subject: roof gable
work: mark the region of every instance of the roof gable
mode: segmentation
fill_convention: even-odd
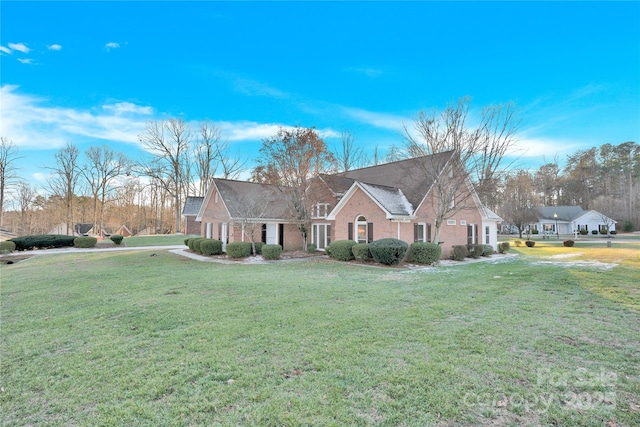
[[[185,202],[182,214],[186,216],[193,216],[197,215],[204,200],[204,197],[200,197],[188,196]]]
[[[224,203],[231,218],[241,218],[246,217],[248,213],[247,206],[251,203],[256,202],[264,204],[264,214],[261,218],[288,220],[292,218],[292,215],[288,198],[286,196],[287,189],[279,186],[240,181],[221,179],[214,179],[214,185],[217,189]]]
[[[346,191],[344,195],[327,217],[330,220],[335,220],[337,215],[359,189],[379,207],[384,211],[387,219],[406,219],[412,216],[413,211],[413,207],[400,189],[384,186],[373,185],[356,181],[354,181],[350,188]]]
[[[539,207],[534,207],[533,209],[535,213],[539,220],[555,220],[556,218],[554,215],[557,215],[557,219],[561,221],[571,221],[580,216],[584,213],[583,209],[579,206],[543,206]]]

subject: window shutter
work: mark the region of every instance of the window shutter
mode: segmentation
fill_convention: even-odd
[[[349,222],[348,225],[348,240],[353,240],[353,223]]]
[[[368,243],[370,243],[374,241],[373,234],[373,223],[367,223],[367,228],[368,234],[367,239]]]
[[[429,222],[427,225],[427,241],[430,242],[431,242],[432,239],[431,234],[431,225]]]
[[[418,242],[419,241],[419,237],[418,235],[419,231],[419,227],[418,223],[414,223],[414,242]]]

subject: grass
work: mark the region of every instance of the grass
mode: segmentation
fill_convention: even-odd
[[[536,247],[513,250],[521,255],[476,263],[420,270],[384,269],[326,261],[311,261],[262,265],[224,265],[198,262],[162,251],[103,252],[43,256],[0,268],[2,310],[0,408],[3,425],[262,425],[532,425],[631,426],[640,423],[640,309],[637,280],[640,263],[636,252],[622,248]]]

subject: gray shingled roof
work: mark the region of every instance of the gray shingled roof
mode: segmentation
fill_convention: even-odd
[[[253,201],[257,201],[266,205],[266,208],[260,218],[267,219],[276,219],[284,221],[290,220],[293,216],[290,207],[289,201],[285,193],[286,189],[273,185],[222,179],[214,179],[214,182],[232,218],[243,218],[247,216],[247,206]]]
[[[198,213],[205,198],[203,197],[188,196],[185,202],[184,209],[183,207],[182,215],[189,216],[196,216]]]
[[[533,209],[539,219],[555,219],[553,214],[557,214],[557,219],[563,221],[571,221],[583,214],[585,211],[579,206],[544,206],[542,207],[534,207]]]
[[[453,156],[453,151],[399,161],[353,170],[332,175],[323,175],[324,180],[334,193],[338,194],[343,193],[356,181],[373,185],[395,188],[401,192],[414,209],[418,207],[423,198],[432,185],[435,177],[440,173],[437,169],[442,169]]]
[[[408,216],[412,214],[414,210],[414,208],[400,189],[392,187],[382,186],[363,183],[359,183],[370,195],[374,199],[390,213],[393,215]]]

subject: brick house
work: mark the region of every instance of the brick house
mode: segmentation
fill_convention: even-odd
[[[201,230],[200,223],[195,220],[205,197],[190,196],[186,198],[182,213],[184,223],[182,232],[185,234],[199,234]]]
[[[439,154],[378,165],[335,174],[321,174],[313,180],[307,199],[310,217],[308,242],[314,244],[318,250],[322,250],[333,241],[350,239],[365,243],[384,238],[396,238],[410,243],[418,241],[431,242],[435,235],[436,180],[445,179],[447,171],[453,175],[455,167],[453,152]],[[287,197],[287,190],[275,186],[237,181],[215,179],[206,196],[196,219],[202,223],[201,235],[220,239],[225,242],[251,239],[247,233],[247,210],[243,213],[239,206],[246,206],[248,200],[257,198],[264,210],[253,214],[253,221],[260,224],[260,236],[256,235],[256,227],[251,227],[255,241],[281,244],[285,250],[302,249],[303,241]],[[497,249],[497,224],[501,219],[481,204],[471,184],[467,183],[452,194],[450,203],[456,203],[441,227],[439,243],[443,246],[443,256],[448,256],[453,245],[476,244],[489,244]]]

